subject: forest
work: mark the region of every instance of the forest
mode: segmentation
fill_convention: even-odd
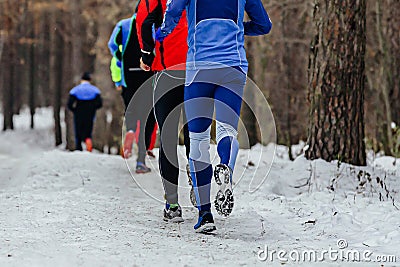
[[[236,130],[226,126],[229,139],[214,138],[227,145],[222,149],[203,133],[192,133],[192,151],[188,156],[185,146],[157,144],[152,151],[149,146],[140,153],[135,144],[137,131],[124,126],[124,113],[125,105],[112,79],[110,69],[111,54],[108,45],[114,26],[122,19],[131,17],[139,0],[0,0],[0,266],[160,266],[282,266],[295,265],[312,266],[393,266],[400,262],[400,64],[400,0],[228,0],[195,0],[219,5],[224,2],[229,10],[238,3],[251,3],[248,11],[264,5],[272,22],[272,31],[264,36],[244,37],[249,70],[241,110],[238,133],[239,149],[235,140]],[[70,90],[82,81],[84,72],[90,72],[93,84],[101,90],[102,106],[97,112],[92,139],[85,136],[85,147],[75,148],[75,131],[77,112],[72,113]],[[98,91],[84,81],[83,87],[91,87],[97,109],[101,104]],[[162,167],[163,150],[175,150],[164,155],[171,162],[166,169]],[[169,203],[166,187],[173,187],[176,198]],[[222,118],[217,129],[214,124],[210,134],[221,136]],[[209,26],[202,34],[214,36],[218,27]],[[206,191],[210,206],[202,205],[201,191]],[[93,115],[82,126],[92,126]],[[148,80],[151,90],[158,81]],[[169,141],[177,135],[174,130],[173,135],[166,134]],[[149,49],[140,54],[152,55]],[[165,179],[176,174],[176,180]],[[250,20],[251,10],[244,20]],[[141,97],[140,107],[146,106]],[[201,155],[196,161],[192,155]],[[228,167],[223,162],[226,155]]]
[[[396,0],[347,0],[343,1],[305,0],[262,0],[273,22],[272,33],[264,37],[252,37],[245,39],[249,62],[249,76],[259,87],[267,99],[275,118],[278,143],[288,146],[304,141],[310,146],[306,152],[307,158],[342,159],[347,162],[361,165],[365,165],[365,150],[371,150],[400,158],[400,30],[400,2]],[[94,82],[102,91],[105,106],[98,112],[94,133],[94,148],[111,154],[111,147],[120,147],[123,112],[122,101],[111,80],[109,66],[111,58],[107,45],[113,27],[119,20],[131,16],[138,1],[82,0],[0,0],[0,76],[1,112],[4,116],[3,131],[14,129],[13,116],[25,108],[30,109],[32,129],[34,125],[35,110],[40,107],[51,107],[54,112],[54,146],[65,144],[67,150],[73,150],[73,139],[72,114],[65,108],[69,90],[79,81],[82,71],[93,72]],[[244,106],[242,112],[242,119],[249,133],[250,144],[264,143],[251,111]],[[258,99],[253,98],[254,106],[258,106]],[[289,150],[289,158],[297,157]]]

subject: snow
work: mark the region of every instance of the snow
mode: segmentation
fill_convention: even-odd
[[[162,221],[163,193],[156,160],[148,160],[153,170],[148,174],[132,177],[127,167],[134,167],[134,159],[124,161],[121,157],[96,153],[78,152],[66,152],[59,148],[53,148],[52,115],[50,108],[37,111],[36,120],[37,129],[29,130],[29,115],[26,111],[16,118],[16,130],[0,134],[0,266],[203,266],[207,265],[226,266],[281,266],[280,260],[261,262],[257,255],[263,249],[292,251],[337,249],[338,239],[347,240],[348,249],[363,251],[370,250],[376,255],[397,255],[397,265],[400,261],[400,210],[399,196],[400,184],[400,161],[390,157],[369,157],[369,167],[356,167],[336,162],[328,163],[321,160],[307,161],[301,153],[303,143],[295,148],[293,153],[300,154],[292,163],[287,158],[287,148],[273,145],[265,146],[258,145],[249,150],[241,150],[236,167],[234,179],[235,206],[231,217],[223,218],[213,212],[218,230],[216,235],[202,235],[194,233],[193,226],[196,222],[197,211],[189,205],[187,180],[184,169],[185,164],[182,146],[180,152],[182,170],[180,178],[180,201],[184,205],[183,214],[185,222],[181,224],[169,224]],[[327,260],[321,263],[302,262],[304,266],[347,266],[355,263]],[[361,266],[380,266],[376,262]],[[216,163],[215,146],[211,148]],[[395,262],[384,266],[396,266]]]

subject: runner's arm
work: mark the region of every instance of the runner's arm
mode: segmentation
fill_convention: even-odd
[[[154,54],[155,42],[153,38],[153,27],[159,26],[161,24],[162,10],[162,6],[158,0],[151,0],[147,1],[140,1],[140,2],[137,8],[137,15],[136,20],[138,39],[142,54],[142,58],[144,65],[151,66],[153,62],[154,58]]]
[[[167,2],[167,7],[164,15],[164,19],[159,32],[158,37],[163,38],[164,38],[171,33],[179,22],[183,11],[184,11],[187,5],[189,0],[170,0],[168,1]]]
[[[246,0],[245,10],[249,17],[250,21],[244,23],[244,35],[254,36],[263,35],[269,33],[272,27],[272,23],[261,1],[262,0]]]
[[[110,37],[108,44],[109,49],[112,56],[117,58],[117,59],[121,61],[122,59],[122,32],[120,22],[115,26],[115,27]]]

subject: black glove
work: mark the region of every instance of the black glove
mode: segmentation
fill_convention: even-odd
[[[142,52],[142,59],[143,63],[150,67],[151,67],[155,57],[153,53]]]

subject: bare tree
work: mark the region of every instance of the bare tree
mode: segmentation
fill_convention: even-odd
[[[308,109],[307,100],[307,64],[309,45],[312,35],[312,29],[310,19],[312,15],[312,0],[294,0],[290,1],[272,0],[265,0],[264,2],[273,24],[273,28],[270,35],[252,40],[252,47],[247,48],[250,54],[254,54],[255,63],[252,65],[254,74],[252,78],[264,93],[271,106],[275,118],[278,136],[278,143],[289,146],[307,138]],[[263,104],[257,100],[256,100],[258,106]]]
[[[400,36],[398,28],[400,21],[400,2],[391,0],[377,1],[368,0],[367,16],[369,17],[369,23],[368,25],[371,30],[367,32],[367,59],[366,63],[367,67],[367,88],[366,101],[368,113],[366,114],[368,122],[367,127],[369,138],[372,142],[372,148],[376,151],[382,150],[388,155],[393,155],[396,148],[395,136],[393,136],[392,129],[392,122],[400,124],[400,107],[398,99],[400,98],[399,84],[400,67],[399,69],[400,55]]]
[[[3,87],[2,92],[3,92],[2,97],[4,120],[3,127],[3,131],[9,129],[13,130],[14,128],[13,118],[14,112],[13,105],[14,107],[14,93],[13,89],[15,88],[15,74],[17,62],[15,61],[16,55],[15,28],[18,15],[17,12],[17,8],[13,4],[11,0],[5,0],[2,4],[2,10],[6,10],[8,12],[2,12],[2,23],[4,30],[2,36],[6,36],[5,37],[4,47],[6,52],[2,64]]]
[[[248,103],[243,102],[241,110],[241,117],[245,127],[248,140],[250,146],[254,145],[260,141],[260,135],[258,131],[258,126],[256,118],[254,113],[251,108],[255,108],[255,98],[252,90],[244,90],[244,96]],[[255,45],[256,39],[254,38],[248,38],[246,41],[247,52],[248,50],[247,56],[249,64],[249,70],[248,77],[254,80],[257,74],[257,68],[258,62],[257,57],[257,53]]]
[[[69,91],[78,81],[83,71],[93,71],[95,84],[102,89],[105,108],[98,113],[94,134],[95,145],[100,150],[105,147],[115,147],[120,140],[122,110],[119,95],[113,91],[108,69],[110,57],[106,45],[111,29],[119,19],[131,16],[137,1],[125,0],[117,1],[103,0],[0,0],[0,92],[2,99],[2,114],[5,118],[3,128],[13,129],[13,116],[23,107],[30,108],[32,127],[36,108],[51,105],[54,110],[56,144],[60,144],[61,136],[62,114]],[[361,37],[359,30],[353,40],[343,32],[355,32],[351,25],[359,29],[358,23],[353,23],[355,14],[360,14],[360,2],[318,1],[317,19],[312,20],[314,0],[263,0],[274,25],[271,35],[246,40],[249,57],[249,75],[266,95],[275,116],[279,143],[289,146],[307,138],[307,131],[309,106],[307,95],[314,81],[325,85],[315,87],[316,96],[309,94],[315,109],[318,104],[318,94],[327,91],[332,94],[319,98],[329,104],[333,111],[313,113],[312,121],[316,124],[316,116],[330,116],[336,124],[344,123],[332,115],[338,110],[335,101],[346,101],[351,108],[341,110],[353,116],[355,101],[346,91],[340,99],[337,79],[347,79],[353,86],[357,82],[353,70],[359,70],[359,56],[363,47],[357,42]],[[367,4],[367,49],[365,53],[367,79],[365,97],[365,133],[368,149],[372,146],[375,151],[383,150],[387,154],[395,154],[397,133],[392,129],[392,121],[400,125],[400,42],[398,26],[400,22],[400,2],[396,0],[365,0]],[[251,144],[269,141],[260,139],[263,129],[254,124],[254,114],[244,106],[241,116],[251,134],[250,138]],[[307,82],[307,69],[310,41],[315,35],[313,23],[319,26],[320,31],[310,67],[310,75],[315,79]],[[74,148],[72,115],[68,110],[65,114],[66,133],[63,137],[68,149]],[[262,109],[262,101],[251,95],[246,95],[255,107],[255,112]],[[335,59],[351,72],[345,73],[335,70]],[[325,135],[314,132],[316,143],[325,142]],[[322,118],[318,129],[332,128],[328,119],[323,124]],[[357,121],[343,128],[359,131]],[[347,44],[354,41],[354,57],[346,48]],[[342,55],[346,52],[354,63],[351,67]],[[341,158],[340,154],[327,149],[332,158]],[[345,132],[346,137],[356,135]],[[332,43],[325,41],[331,37]],[[334,15],[333,8],[339,13]],[[344,42],[337,42],[341,37]]]
[[[82,75],[83,63],[82,56],[83,58],[82,49],[82,40],[81,27],[82,29],[81,14],[83,9],[82,5],[81,0],[63,0],[69,12],[68,13],[70,18],[74,18],[69,20],[69,31],[71,38],[69,39],[71,47],[70,56],[72,61],[68,61],[71,65],[68,66],[70,76],[68,80],[66,80],[67,85],[64,97],[65,101],[67,98],[69,89],[76,84],[79,80],[80,75]],[[69,150],[74,150],[74,133],[73,118],[72,113],[65,109],[66,138],[66,148]],[[69,53],[69,50],[64,52]]]
[[[60,26],[60,11],[57,7],[53,7],[50,11],[49,28],[50,39],[49,56],[49,65],[52,75],[50,75],[49,84],[50,89],[53,93],[53,97],[52,102],[54,123],[55,143],[56,146],[62,144],[62,140],[61,119],[60,115],[62,103],[62,70],[63,62],[62,39],[59,30]]]

